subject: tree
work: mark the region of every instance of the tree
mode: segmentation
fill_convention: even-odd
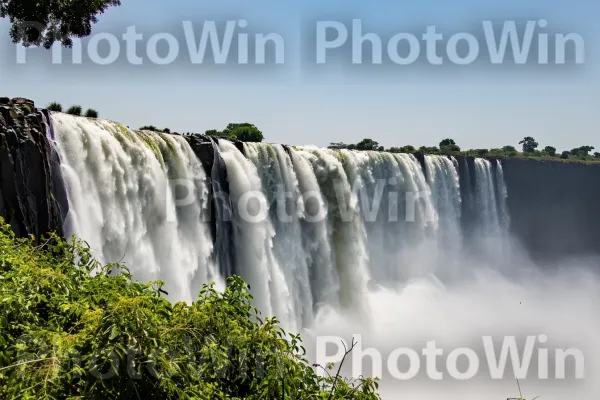
[[[68,114],[77,116],[81,116],[82,112],[82,107],[77,105],[73,105],[75,106],[71,106],[66,112]]]
[[[163,133],[171,133],[171,130],[169,128],[165,128],[164,130],[163,128]]]
[[[407,145],[400,148],[400,150],[401,153],[411,153],[411,154],[416,152],[416,148],[414,146],[410,145]]]
[[[502,148],[503,151],[511,153],[514,152],[516,153],[517,151],[515,147],[513,146],[507,145]]]
[[[51,102],[47,107],[48,110],[51,111],[58,112],[62,112],[63,109],[61,104],[57,102]]]
[[[365,138],[360,142],[356,144],[356,149],[359,150],[375,150],[379,147],[379,143],[369,138]]]
[[[8,17],[12,25],[10,33],[13,43],[20,43],[25,46],[42,45],[48,50],[55,42],[61,42],[63,46],[72,47],[72,37],[82,38],[90,35],[92,27],[97,21],[97,15],[104,13],[109,6],[120,6],[121,0],[96,0],[92,1],[72,0],[41,0],[37,1],[27,0],[0,0],[0,18]]]
[[[96,110],[92,109],[87,109],[89,110],[86,110],[85,116],[89,118],[98,118],[98,112]]]
[[[570,154],[570,152],[568,151],[563,151],[560,158],[563,159],[568,159]]]
[[[533,137],[526,137],[518,143],[522,145],[523,151],[523,152],[528,153],[533,153],[538,146],[538,144]]]
[[[235,134],[237,139],[244,142],[262,142],[263,138],[264,138],[262,133],[257,127],[253,126],[243,126],[237,128],[233,131]]]
[[[583,157],[589,155],[589,152],[595,149],[594,148],[593,146],[582,146],[578,148],[576,148],[571,150],[571,154],[577,156]]]
[[[556,148],[555,148],[551,146],[546,146],[543,151],[551,156],[555,156],[556,154]]]
[[[600,158],[600,152],[594,152],[594,157],[596,158]]]
[[[262,133],[254,124],[246,123],[229,123],[225,129],[221,132],[219,137],[226,138],[230,140],[238,140],[246,142],[261,142],[264,138]]]
[[[439,144],[439,146],[440,148],[453,145],[456,145],[455,141],[452,139],[447,138],[447,139],[442,140]]]

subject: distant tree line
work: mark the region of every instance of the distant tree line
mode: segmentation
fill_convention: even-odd
[[[591,154],[595,147],[587,145],[574,148],[568,151],[563,151],[559,154],[554,146],[545,146],[542,150],[538,150],[539,145],[533,137],[528,136],[519,142],[521,148],[521,152],[511,145],[506,145],[501,148],[483,149],[472,149],[464,151],[458,146],[454,139],[448,138],[442,140],[437,147],[431,147],[423,146],[416,148],[411,145],[407,145],[400,147],[392,147],[386,148],[374,140],[369,138],[364,139],[358,143],[354,144],[348,144],[339,142],[330,144],[327,148],[334,149],[341,149],[371,151],[384,151],[394,153],[413,153],[436,154],[459,155],[466,155],[483,157],[486,156],[498,157],[502,156],[507,157],[528,157],[551,158],[586,160],[596,159],[600,161],[600,152],[595,152]]]

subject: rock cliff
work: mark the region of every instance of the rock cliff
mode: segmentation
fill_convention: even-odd
[[[53,153],[51,141],[47,137],[49,128],[46,114],[36,108],[32,101],[21,98],[9,99],[0,97],[0,213],[11,226],[17,235],[22,237],[33,235],[37,238],[51,230],[62,234],[61,211],[56,195],[63,192],[62,188],[55,187],[56,165],[53,161]]]

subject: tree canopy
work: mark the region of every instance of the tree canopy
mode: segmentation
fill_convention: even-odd
[[[550,146],[546,146],[543,151],[551,156],[555,156],[556,154],[557,149],[554,147]]]
[[[108,7],[121,5],[121,0],[97,0],[91,1],[83,0],[0,0],[0,17],[4,18],[8,17],[11,23],[10,35],[14,43],[19,43],[26,46],[35,45],[43,45],[48,50],[56,41],[67,47],[72,47],[72,37],[82,38],[90,35],[93,24],[97,23],[97,16],[105,12]]]
[[[533,153],[538,146],[539,145],[535,140],[533,137],[526,137],[518,143],[522,146],[523,152],[528,153]]]
[[[239,140],[245,142],[262,142],[264,137],[261,131],[253,124],[245,122],[247,123],[229,123],[223,131],[213,129],[205,131],[205,135],[220,138],[231,140]]]
[[[359,150],[377,150],[379,146],[379,143],[370,138],[366,138],[356,144],[356,149]]]

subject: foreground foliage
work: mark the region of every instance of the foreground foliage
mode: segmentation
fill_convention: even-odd
[[[299,336],[292,335],[290,340],[274,319],[260,320],[257,310],[252,307],[247,285],[238,277],[230,278],[225,293],[217,293],[211,285],[204,286],[194,304],[172,304],[163,297],[162,281],[145,284],[133,281],[124,266],[116,264],[102,266],[91,257],[89,250],[81,241],[73,240],[71,245],[54,234],[37,247],[33,239],[18,239],[0,217],[0,399],[185,399],[378,399],[376,382],[367,378],[352,382],[332,376],[320,378],[304,358]]]

